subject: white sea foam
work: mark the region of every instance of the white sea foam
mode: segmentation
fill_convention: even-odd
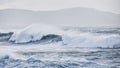
[[[43,36],[50,34],[52,34],[61,35],[62,33],[60,29],[56,27],[54,27],[50,25],[46,25],[42,24],[38,25],[39,24],[34,24],[30,26],[28,26],[28,27],[15,32],[10,39],[10,41],[15,41],[15,43],[26,43],[27,42],[40,40]]]
[[[63,45],[71,46],[75,47],[73,46],[86,47],[111,47],[111,48],[116,46],[119,47],[120,45],[120,36],[115,34],[106,35],[102,34],[97,35],[90,33],[86,33],[75,31],[66,31],[54,26],[41,24],[36,24],[29,26],[26,28],[19,30],[15,32],[14,33],[10,39],[8,40],[13,41],[16,43],[27,43],[33,41],[40,41],[42,37],[50,34],[57,35],[61,36],[62,40],[61,40],[63,44],[60,45]]]

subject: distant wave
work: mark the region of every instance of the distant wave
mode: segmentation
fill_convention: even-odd
[[[0,41],[6,41],[4,40],[8,41],[12,35],[13,33],[14,32],[9,32],[7,33],[0,33]]]

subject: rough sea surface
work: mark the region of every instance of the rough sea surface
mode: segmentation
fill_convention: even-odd
[[[53,47],[53,50],[42,50],[34,51],[36,50],[28,51],[27,52],[27,48],[25,51],[18,51],[20,50],[13,52],[15,53],[11,55],[13,56],[6,54],[7,55],[2,55],[0,58],[0,68],[120,68],[120,49],[99,49],[95,48],[91,49],[87,48],[75,48],[71,47],[73,48],[56,48],[55,51]]]
[[[24,43],[20,44],[15,43],[8,40],[10,39],[12,34],[14,34],[14,32],[7,32],[9,33],[0,32],[0,68],[120,68],[120,28],[80,28],[66,28],[63,30],[69,31],[67,32],[74,33],[72,32],[78,33],[77,36],[70,36],[70,38],[67,38],[67,40],[65,36],[53,35],[48,35],[43,37],[42,40],[37,40],[37,42]],[[66,40],[65,41],[63,41],[63,37],[65,37]],[[49,42],[47,41],[51,41],[51,39],[55,41],[53,42]],[[71,35],[75,35],[73,34],[68,34]],[[79,35],[79,33],[81,34],[83,35]],[[44,43],[42,43],[43,41],[44,39]],[[57,39],[55,38],[56,36],[57,38]],[[22,39],[24,39],[23,37]],[[76,31],[78,32],[75,32]],[[67,44],[64,44],[65,43]]]

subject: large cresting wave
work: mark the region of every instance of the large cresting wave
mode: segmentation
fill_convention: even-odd
[[[98,33],[94,33],[90,31],[85,32],[78,30],[66,30],[62,28],[57,27],[59,26],[54,26],[43,24],[35,24],[31,25],[23,29],[15,31],[10,38],[9,41],[17,44],[31,43],[40,42],[38,43],[47,42],[47,44],[54,42],[61,42],[61,45],[70,46],[88,47],[111,47],[109,48],[116,47],[120,47],[120,35],[118,34],[113,34],[113,32],[110,34],[104,34],[97,32]]]

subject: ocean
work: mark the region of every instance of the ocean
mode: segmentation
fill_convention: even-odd
[[[0,68],[120,68],[120,28],[109,28],[111,27],[103,28],[94,28],[80,27],[82,28],[76,27],[77,28],[71,27],[66,27],[59,30],[59,29],[49,27],[48,29],[44,29],[44,27],[33,25],[26,28],[19,30],[14,31],[10,31],[6,32],[7,31],[1,31],[0,34]]]

